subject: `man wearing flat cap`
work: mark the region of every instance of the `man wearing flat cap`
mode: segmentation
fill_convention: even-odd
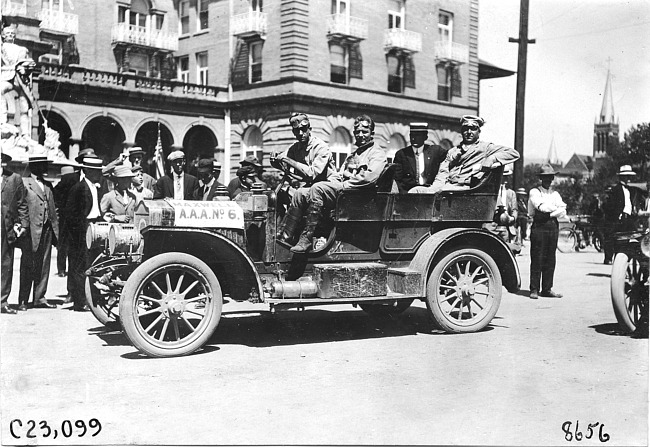
[[[217,191],[217,186],[224,186],[216,180],[213,174],[214,166],[214,159],[200,159],[197,166],[199,186],[196,199],[204,201],[212,201]]]
[[[171,198],[177,200],[195,200],[199,186],[198,179],[191,175],[184,172],[185,162],[185,154],[180,150],[174,150],[169,154],[167,158],[171,166],[171,171],[167,174],[158,179],[154,187],[154,199]]]
[[[72,187],[69,193],[66,205],[65,212],[70,239],[68,259],[69,263],[68,285],[68,291],[73,302],[75,311],[88,311],[85,296],[85,271],[90,265],[91,260],[86,243],[86,233],[90,223],[102,221],[100,209],[100,203],[102,198],[100,181],[102,177],[103,160],[97,157],[85,156],[82,163],[82,179]]]
[[[484,124],[484,120],[478,116],[464,115],[461,119],[461,133],[463,140],[459,145],[449,150],[445,159],[441,164],[437,175],[431,187],[416,187],[411,189],[409,193],[434,193],[444,190],[450,190],[467,189],[477,182],[484,174],[495,166],[509,164],[519,159],[519,154],[515,149],[479,140],[481,128]]]
[[[55,308],[56,306],[48,303],[45,296],[49,279],[52,245],[56,246],[59,233],[59,228],[52,184],[43,177],[47,172],[49,161],[45,155],[30,155],[28,163],[30,176],[23,178],[30,219],[30,223],[25,243],[22,248],[22,255],[20,265],[19,310],[23,311],[27,310],[30,295],[33,287],[33,307],[42,308]]]
[[[322,181],[338,179],[335,164],[329,146],[311,133],[310,122],[306,114],[293,112],[289,119],[293,134],[297,141],[290,146],[287,151],[271,156],[271,165],[291,175],[297,182],[297,187],[292,197],[290,206],[278,232],[278,239],[287,241],[291,240],[298,225],[308,206],[309,188],[314,184]]]
[[[263,171],[263,167],[262,166],[254,155],[248,155],[240,162],[241,168],[237,170],[236,175],[229,183],[227,187],[229,198],[234,199],[240,192],[250,190],[252,183],[261,183],[267,186],[261,179],[261,175]]]
[[[541,185],[529,191],[528,213],[533,222],[531,229],[530,242],[531,240],[530,251],[531,262],[530,273],[530,298],[536,300],[539,296],[561,299],[562,295],[553,291],[554,272],[556,263],[556,252],[559,230],[558,218],[566,217],[566,206],[558,192],[553,190],[551,186],[556,173],[550,164],[543,164],[538,174],[541,181]]]
[[[523,241],[527,239],[528,215],[528,199],[526,190],[523,188],[519,188],[516,190],[517,206],[517,216],[516,227],[518,231],[517,239],[519,244],[523,245]]]
[[[447,150],[438,145],[425,144],[428,134],[428,123],[410,123],[410,145],[397,151],[394,158],[394,164],[396,165],[395,178],[400,193],[405,193],[416,186],[430,186],[433,182],[438,172],[440,165],[445,159]]]
[[[29,225],[29,212],[26,200],[26,192],[21,176],[17,173],[6,169],[6,164],[13,158],[2,150],[0,167],[1,189],[1,215],[0,224],[1,266],[2,270],[0,276],[1,288],[0,292],[1,296],[0,313],[5,314],[17,314],[16,310],[9,307],[8,300],[12,287],[14,255],[16,242],[24,235]]]

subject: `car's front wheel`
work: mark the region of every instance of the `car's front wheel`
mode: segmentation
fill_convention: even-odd
[[[207,264],[195,257],[184,253],[166,253],[155,256],[141,264],[127,280],[120,299],[120,320],[125,334],[137,349],[151,357],[167,357],[187,355],[202,347],[214,333],[220,319],[222,308],[222,293],[219,281]]]
[[[499,270],[493,259],[485,253],[479,250],[466,248],[453,251],[438,261],[429,276],[427,286],[427,305],[436,325],[447,332],[458,333],[476,332],[486,327],[495,315],[499,307],[502,293],[502,282]]]
[[[624,253],[617,253],[614,259],[612,270],[610,287],[613,309],[620,327],[623,331],[632,332],[636,329],[642,319],[643,314],[648,312],[647,305],[647,299],[648,289],[646,285],[648,278],[648,273],[643,270],[638,260],[630,257]]]

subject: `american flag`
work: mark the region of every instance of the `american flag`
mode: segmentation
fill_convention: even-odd
[[[160,123],[158,123],[157,143],[156,143],[154,160],[156,165],[156,178],[161,178],[164,174],[164,169],[163,150],[161,140]]]

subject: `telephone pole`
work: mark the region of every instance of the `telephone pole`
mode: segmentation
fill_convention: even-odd
[[[515,138],[514,147],[520,153],[520,158],[515,162],[514,169],[513,187],[516,188],[523,186],[524,146],[524,122],[525,100],[526,71],[527,59],[527,45],[535,43],[535,39],[528,39],[528,26],[529,0],[520,0],[520,15],[519,38],[509,38],[509,42],[518,43],[518,58],[517,79],[516,100],[515,123]]]

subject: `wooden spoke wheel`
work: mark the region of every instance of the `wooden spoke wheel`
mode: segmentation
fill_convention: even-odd
[[[623,331],[630,332],[634,332],[644,316],[647,322],[648,302],[648,271],[643,269],[639,261],[634,258],[630,258],[626,253],[617,253],[613,263],[610,286],[613,309],[620,327]]]
[[[136,269],[125,284],[120,301],[120,318],[124,332],[135,347],[147,355],[155,357],[167,357],[187,355],[202,347],[214,333],[220,319],[222,307],[222,293],[219,281],[213,271],[202,261],[195,257],[182,253],[165,253],[147,260]]]

